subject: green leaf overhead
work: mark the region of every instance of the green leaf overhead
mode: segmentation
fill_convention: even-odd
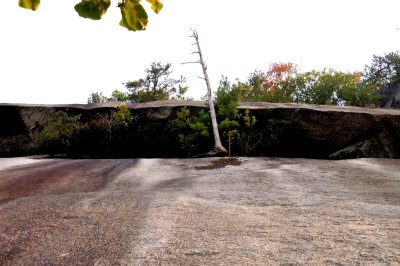
[[[34,11],[38,9],[40,2],[40,0],[19,0],[19,6],[23,8],[34,10]]]
[[[132,31],[144,30],[146,28],[148,21],[148,16],[145,10],[141,4],[140,5],[140,0],[126,0],[126,1],[119,5],[121,10],[122,18],[120,25]]]
[[[146,11],[142,5],[140,0],[121,0],[117,5],[121,10],[122,18],[119,25],[124,27],[131,31],[145,30],[148,22],[148,16]],[[81,2],[75,5],[75,9],[79,16],[95,20],[100,20],[110,6],[112,0],[80,0]],[[34,10],[34,11],[38,9],[41,0],[19,0],[19,6],[23,8]],[[151,4],[151,9],[157,14],[161,11],[163,7],[163,3],[159,0],[145,0]]]
[[[101,19],[102,15],[106,12],[110,5],[110,0],[82,0],[81,2],[75,5],[75,9],[79,16],[90,19],[97,20]]]
[[[147,0],[147,2],[151,3],[151,7],[154,12],[158,14],[161,10],[163,7],[163,5],[161,1],[157,0]]]

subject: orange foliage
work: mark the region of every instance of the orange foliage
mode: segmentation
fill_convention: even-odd
[[[265,93],[272,95],[276,92],[275,91],[280,84],[287,79],[287,78],[292,77],[297,74],[298,70],[297,69],[297,65],[292,63],[275,63],[270,65],[269,69],[267,71],[264,75],[263,80],[263,88],[265,89]]]

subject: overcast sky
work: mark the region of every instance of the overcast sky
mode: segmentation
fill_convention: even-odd
[[[153,61],[173,64],[174,76],[185,75],[190,95],[197,98],[206,93],[204,81],[198,78],[202,74],[200,65],[180,65],[181,62],[198,60],[192,53],[193,49],[190,28],[198,30],[201,45],[207,64],[212,87],[216,89],[223,74],[233,81],[237,78],[244,80],[255,69],[266,70],[272,62],[292,62],[298,64],[301,71],[316,69],[320,70],[327,67],[343,71],[361,70],[371,62],[372,56],[400,50],[400,0],[394,0],[220,0],[164,0],[164,8],[159,15],[149,13],[149,25],[145,32],[131,32],[119,26],[120,14],[116,1],[112,1],[111,6],[101,21],[93,21],[79,17],[73,9],[75,2],[64,0],[42,0],[38,12],[18,8],[18,0],[10,1],[3,1],[0,13],[0,102],[15,103],[85,103],[91,92],[99,91],[108,96],[115,89],[124,90],[123,82],[144,77],[144,71]],[[148,3],[143,1],[144,6],[149,9]]]

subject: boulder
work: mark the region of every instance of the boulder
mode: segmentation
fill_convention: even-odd
[[[309,158],[342,159],[365,157],[400,158],[400,110],[326,106],[293,104],[277,104],[257,102],[245,103],[239,104],[239,109],[243,112],[247,109],[258,119],[254,127],[252,136],[256,138],[257,146],[251,154],[245,154],[239,150],[239,146],[234,147],[234,155],[301,157]],[[177,157],[186,156],[179,147],[177,140],[168,130],[169,121],[175,118],[176,111],[185,106],[195,112],[207,107],[204,101],[163,101],[140,104],[126,103],[112,103],[72,105],[42,105],[0,104],[0,156],[12,156],[39,153],[38,140],[39,132],[43,129],[51,115],[60,110],[76,115],[80,114],[83,121],[90,121],[99,113],[108,112],[115,109],[118,105],[125,104],[130,109],[134,119],[135,136],[134,143],[125,146],[130,150],[124,151],[120,156],[145,157]],[[209,140],[211,148],[214,141]]]

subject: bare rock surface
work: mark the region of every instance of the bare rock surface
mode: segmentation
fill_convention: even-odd
[[[400,161],[393,159],[363,159],[334,161],[303,159],[259,158],[219,159],[208,158],[194,159],[130,159],[78,160],[59,159],[3,158],[0,162],[0,265],[150,265],[154,264],[185,265],[201,264],[236,265],[256,264],[263,265],[285,264],[368,265],[396,265],[400,263]]]

